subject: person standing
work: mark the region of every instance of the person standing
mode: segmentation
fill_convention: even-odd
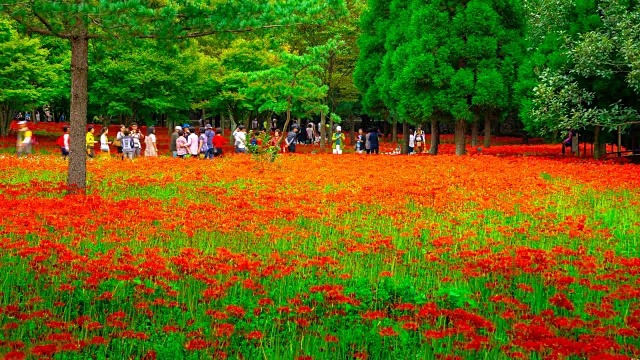
[[[362,154],[364,151],[364,145],[365,139],[362,128],[361,127],[358,131],[358,133],[356,136],[356,152],[360,154]]]
[[[60,119],[59,117],[59,122],[64,123],[65,119],[64,114],[61,114]]]
[[[18,157],[30,155],[32,152],[32,139],[33,135],[31,130],[28,129],[26,121],[22,121],[18,122],[19,128],[17,135],[17,144],[16,142],[17,155]]]
[[[293,125],[292,130],[288,133],[286,137],[285,142],[286,143],[288,152],[293,153],[297,152],[296,151],[296,141],[299,128],[297,125]]]
[[[128,159],[133,160],[135,155],[135,143],[134,138],[130,136],[130,132],[129,130],[125,128],[123,132],[123,136],[121,140],[123,155],[122,159]]]
[[[415,132],[414,139],[415,148],[415,152],[419,154],[424,152],[425,150],[425,145],[424,147],[425,141],[425,136],[424,132],[420,126],[418,126]]]
[[[86,135],[86,148],[87,154],[90,158],[94,158],[95,154],[94,153],[94,148],[96,143],[94,135],[95,130],[93,126],[89,126]]]
[[[38,111],[36,111],[35,116],[35,123],[39,123],[40,121],[40,112]]]
[[[109,149],[108,131],[108,127],[104,126],[101,130],[100,135],[100,151],[101,157],[106,157],[107,159],[110,155]]]
[[[373,154],[379,154],[379,140],[378,133],[377,129],[373,129],[369,132],[368,136],[368,140],[370,145],[370,149],[368,153]]]
[[[141,150],[142,146],[141,147],[142,140],[144,137],[139,130],[137,124],[133,122],[131,129],[130,136],[133,138],[134,142],[134,156],[138,158],[141,154]]]
[[[148,133],[145,139],[145,156],[148,157],[157,157],[158,155],[157,144],[155,132],[155,128],[150,126],[147,130]]]
[[[259,119],[255,118],[254,119],[252,122],[252,130],[258,130],[258,120]]]
[[[315,127],[313,123],[314,122],[310,122],[307,127],[306,131],[307,135],[307,144],[314,144],[315,142]]]
[[[206,148],[207,147],[205,154],[205,159],[213,159],[215,151],[215,148],[213,142],[213,138],[215,137],[215,133],[210,124],[205,125]]]
[[[341,132],[341,127],[337,125],[336,130],[332,136],[333,150],[333,154],[342,154],[342,150],[344,146],[345,139],[345,135]]]
[[[188,150],[191,155],[192,158],[198,158],[199,154],[200,147],[199,144],[199,138],[194,128],[194,131],[190,133],[187,139],[187,145],[189,149]]]
[[[113,142],[113,147],[114,145],[117,149],[117,153],[122,159],[124,158],[123,151],[122,143],[122,139],[124,136],[124,132],[126,128],[124,124],[122,124],[119,131],[116,135],[116,137]]]
[[[410,134],[409,141],[409,145],[408,154],[413,154],[415,145],[415,135],[412,131]]]
[[[198,150],[199,154],[202,154],[202,158],[205,159],[207,158],[208,148],[209,150],[208,143],[206,134],[206,130],[204,127],[200,127],[199,132],[199,145]]]
[[[177,157],[177,145],[176,143],[179,136],[179,132],[183,130],[181,126],[175,126],[174,132],[172,133],[170,143],[170,150],[172,153],[173,158]]]
[[[176,157],[184,159],[187,155],[188,157],[188,151],[187,140],[184,136],[184,131],[179,129],[178,133],[178,137],[176,141],[177,154]]]
[[[245,126],[241,125],[233,132],[235,150],[236,154],[243,154],[247,152],[246,145],[246,131]]]
[[[215,158],[223,155],[223,150],[222,148],[226,140],[225,139],[222,135],[222,131],[219,127],[215,132],[215,135],[212,142],[215,150],[214,154]]]

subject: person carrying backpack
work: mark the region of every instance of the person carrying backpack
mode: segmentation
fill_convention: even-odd
[[[129,129],[125,129],[123,132],[123,136],[121,140],[122,149],[123,153],[123,158],[132,159],[134,158],[135,150],[135,145],[134,140],[130,135]]]

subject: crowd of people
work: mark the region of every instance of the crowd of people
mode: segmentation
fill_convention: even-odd
[[[89,158],[95,158],[96,156],[109,157],[114,153],[123,160],[141,157],[157,157],[159,153],[155,127],[148,127],[145,135],[135,122],[129,127],[122,125],[116,135],[110,138],[108,127],[102,127],[97,135],[94,126],[88,126],[86,134],[86,153]],[[228,143],[221,128],[213,128],[210,123],[196,129],[185,123],[183,126],[176,126],[171,136],[169,147],[173,158],[191,158],[212,159],[223,155],[223,147]],[[297,124],[293,124],[289,132],[285,133],[276,128],[274,122],[271,127],[272,133],[267,144],[270,148],[276,147],[280,153],[296,153],[298,144],[315,144],[320,142],[320,128],[310,122],[304,130]],[[236,154],[245,154],[263,147],[263,135],[268,122],[264,122],[261,129],[249,131],[244,125],[239,125],[232,134],[232,144]],[[371,129],[365,134],[362,128],[355,135],[354,151],[359,154],[379,154],[381,135],[377,129]],[[17,155],[21,156],[31,154],[34,141],[33,131],[29,130],[27,120],[18,122]],[[337,155],[342,154],[346,147],[346,138],[340,126],[336,126],[331,136],[332,152]],[[63,126],[63,133],[55,143],[60,149],[63,160],[69,156],[70,144],[69,126]],[[426,151],[424,146],[425,140],[424,132],[419,126],[415,133],[410,134],[410,151],[416,150],[418,152]],[[96,144],[99,149],[99,155],[95,154]]]

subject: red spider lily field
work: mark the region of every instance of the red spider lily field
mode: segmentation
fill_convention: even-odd
[[[439,156],[285,155],[268,164],[247,156],[229,156],[211,161],[145,158],[128,161],[97,159],[88,162],[88,195],[65,196],[66,164],[44,137],[38,142],[51,153],[18,159],[7,152],[0,154],[0,203],[4,212],[0,223],[0,356],[6,359],[42,358],[67,359],[520,359],[628,359],[640,357],[640,261],[638,237],[640,230],[640,178],[636,165],[559,156],[559,145],[501,145],[463,157],[448,156],[447,143]]]

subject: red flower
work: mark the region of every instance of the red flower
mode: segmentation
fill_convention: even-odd
[[[250,340],[255,339],[262,339],[264,335],[259,331],[257,330],[255,330],[246,335],[246,338]]]
[[[402,328],[409,331],[415,331],[420,327],[414,322],[407,322],[402,325]]]
[[[191,351],[193,351],[205,349],[209,347],[210,345],[208,342],[202,339],[193,339],[188,341],[185,345],[185,349]]]
[[[391,327],[382,327],[381,329],[380,327],[379,333],[381,336],[386,337],[398,336],[398,333]]]

